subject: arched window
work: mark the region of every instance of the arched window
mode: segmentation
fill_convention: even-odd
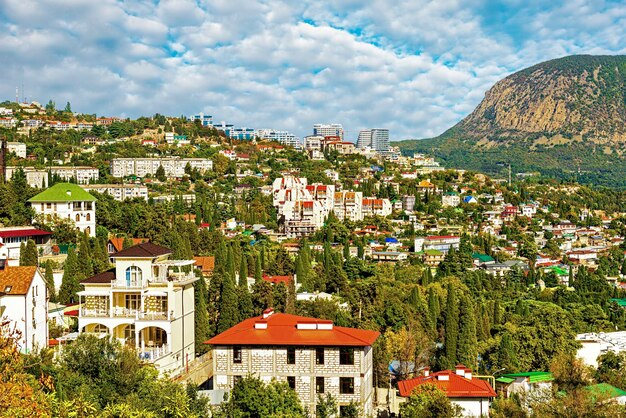
[[[131,266],[126,269],[126,278],[127,286],[131,286],[131,284],[136,285],[142,282],[142,271],[139,267],[135,266]]]
[[[109,328],[101,324],[96,324],[94,327],[93,332],[96,333],[103,333],[108,334],[109,332]]]
[[[135,325],[133,324],[129,324],[131,325],[127,325],[124,329],[124,333],[125,343],[128,345],[134,346],[135,344]]]
[[[76,214],[75,219],[77,222],[80,221],[80,214]]]
[[[85,234],[89,235],[89,236],[91,235],[91,231],[89,226],[85,228]]]
[[[91,216],[90,213],[87,213],[86,216],[86,221],[90,221],[91,219],[90,220]]]

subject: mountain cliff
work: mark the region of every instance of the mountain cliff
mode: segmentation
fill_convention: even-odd
[[[541,63],[513,74],[496,83],[485,95],[484,99],[471,114],[439,137],[426,140],[404,141],[399,144],[404,153],[423,152],[433,153],[451,166],[497,173],[503,164],[511,163],[515,171],[537,171],[545,175],[610,186],[626,187],[626,168],[624,164],[626,156],[626,56],[594,56],[582,55],[562,58]]]

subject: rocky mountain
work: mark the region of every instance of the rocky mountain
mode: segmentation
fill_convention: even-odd
[[[626,187],[626,168],[624,164],[626,156],[626,56],[597,56],[579,55],[544,62],[515,73],[498,82],[485,94],[485,98],[471,114],[439,137],[426,140],[400,142],[401,149],[406,153],[417,151],[433,153],[451,166],[497,173],[505,165],[511,163],[515,171],[537,171],[545,175],[610,186]]]

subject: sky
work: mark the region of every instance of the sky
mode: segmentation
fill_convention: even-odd
[[[300,137],[311,134],[313,123],[343,123],[346,140],[355,140],[361,128],[389,128],[392,140],[437,136],[469,114],[495,82],[513,72],[545,60],[573,54],[626,54],[626,8],[624,1],[592,0],[444,0],[432,1],[410,0],[258,0],[0,0],[0,100],[14,100],[16,86],[20,87],[20,97],[45,103],[52,99],[60,109],[69,101],[75,112],[134,118],[158,113],[175,116],[203,112],[241,127],[270,128],[290,131]]]

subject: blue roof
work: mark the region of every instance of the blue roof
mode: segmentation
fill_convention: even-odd
[[[390,238],[386,238],[385,241],[385,242],[390,243],[396,243],[399,241],[395,238],[391,237]]]

